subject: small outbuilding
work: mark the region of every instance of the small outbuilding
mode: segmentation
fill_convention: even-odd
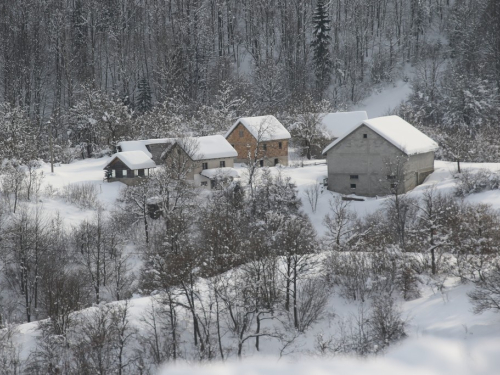
[[[398,116],[386,116],[365,120],[327,146],[322,152],[327,157],[328,173],[328,190],[344,194],[354,194],[364,196],[386,195],[394,192],[403,193],[408,192],[423,182],[428,175],[434,171],[434,154],[438,147],[437,143],[407,122]]]
[[[237,152],[236,163],[247,163],[250,161],[258,161],[261,166],[288,165],[288,147],[291,136],[287,129],[272,115],[267,116],[249,117],[244,117],[237,120],[225,135],[225,137],[230,144]]]
[[[109,182],[119,181],[129,185],[137,184],[140,178],[148,177],[152,169],[156,168],[155,162],[147,155],[141,151],[129,151],[125,152],[120,152],[113,155],[110,162],[104,167],[105,173],[105,180]]]

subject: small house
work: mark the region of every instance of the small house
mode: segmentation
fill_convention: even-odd
[[[397,116],[386,116],[365,120],[343,135],[335,140],[322,151],[326,155],[328,168],[328,190],[344,194],[354,194],[364,196],[386,195],[394,192],[405,193],[422,183],[428,175],[434,171],[434,154],[438,147],[437,143],[407,122]]]
[[[118,152],[141,151],[148,156],[158,165],[162,164],[162,156],[166,149],[176,142],[176,138],[160,138],[158,139],[137,140],[133,141],[123,141],[118,143],[117,146]]]
[[[129,151],[125,152],[120,152],[113,155],[110,162],[104,167],[105,173],[105,179],[109,182],[119,181],[129,185],[136,184],[141,178],[149,176],[152,169],[156,168],[155,162],[147,155],[141,151]]]
[[[258,162],[262,166],[288,165],[288,147],[291,136],[287,129],[272,115],[267,116],[249,117],[244,117],[237,120],[225,135],[225,137],[229,143],[237,151],[236,163]]]
[[[237,156],[237,152],[222,135],[218,135],[207,136],[194,138],[185,138],[177,140],[164,154],[165,166],[167,168],[173,164],[178,164],[173,162],[172,158],[185,160],[189,160],[192,164],[190,170],[186,175],[186,180],[190,180],[194,181],[195,185],[208,188],[213,188],[212,180],[211,176],[205,171],[212,170],[216,171],[219,170],[234,177],[234,161]]]

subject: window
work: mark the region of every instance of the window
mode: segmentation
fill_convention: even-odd
[[[116,176],[116,170],[113,169],[111,172],[112,179],[113,178],[117,177]]]
[[[215,189],[217,186],[216,182],[215,180],[211,180],[211,189]]]
[[[282,149],[282,142],[279,142],[278,146],[279,144],[279,149]]]
[[[351,189],[356,189],[356,184],[350,184]]]
[[[239,136],[240,138],[244,136],[244,131],[242,130],[239,131]]]
[[[275,158],[274,160],[274,164],[275,166],[279,164],[279,159]]]
[[[387,180],[395,180],[396,178],[396,176],[394,175],[387,175]]]
[[[127,177],[127,170],[122,170],[122,177],[125,178]]]
[[[145,169],[144,172],[144,174],[145,176],[149,176],[149,169]]]
[[[202,163],[202,169],[204,170],[208,169],[208,163],[206,162],[204,163]]]
[[[397,183],[391,183],[390,185],[391,189],[396,189],[398,185]]]
[[[260,160],[259,163],[260,167],[263,167],[264,165],[264,160]]]
[[[208,185],[207,181],[202,181],[201,184],[201,186],[208,186]]]
[[[138,176],[142,176],[141,177],[145,176],[145,170],[143,169],[139,169],[138,172]]]
[[[367,134],[363,134],[363,138],[367,138]]]
[[[359,179],[359,176],[357,175],[350,175],[350,179]]]
[[[267,151],[267,144],[262,144],[262,149],[263,151]]]
[[[138,170],[134,170],[134,177],[140,176],[139,175],[138,171],[139,172]]]
[[[225,161],[220,161],[220,167],[223,168],[226,166],[225,163]]]

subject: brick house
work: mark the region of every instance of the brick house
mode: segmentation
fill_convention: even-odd
[[[404,120],[397,116],[385,116],[366,120],[356,126],[347,133],[335,140],[322,151],[327,157],[328,175],[328,190],[344,194],[354,194],[364,196],[386,195],[396,192],[404,194],[424,182],[425,178],[434,171],[434,154],[438,147],[437,143]]]
[[[249,117],[241,118],[237,120],[226,134],[225,138],[237,152],[236,163],[247,163],[251,160],[257,162],[262,166],[288,165],[288,155],[289,139],[292,137],[285,127],[272,115],[267,116]]]

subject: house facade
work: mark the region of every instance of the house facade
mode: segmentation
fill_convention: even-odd
[[[290,134],[282,124],[273,116],[261,116],[257,117],[251,117],[241,118],[237,120],[226,134],[225,137],[229,144],[236,150],[237,154],[235,162],[240,163],[257,162],[262,166],[288,165],[288,151]]]
[[[428,175],[434,171],[434,154],[438,147],[437,143],[402,119],[396,116],[387,116],[364,121],[348,133],[332,142],[323,152],[327,159],[328,171],[328,190],[344,194],[354,194],[362,196],[373,196],[390,194],[395,192],[406,193],[422,183]]]

